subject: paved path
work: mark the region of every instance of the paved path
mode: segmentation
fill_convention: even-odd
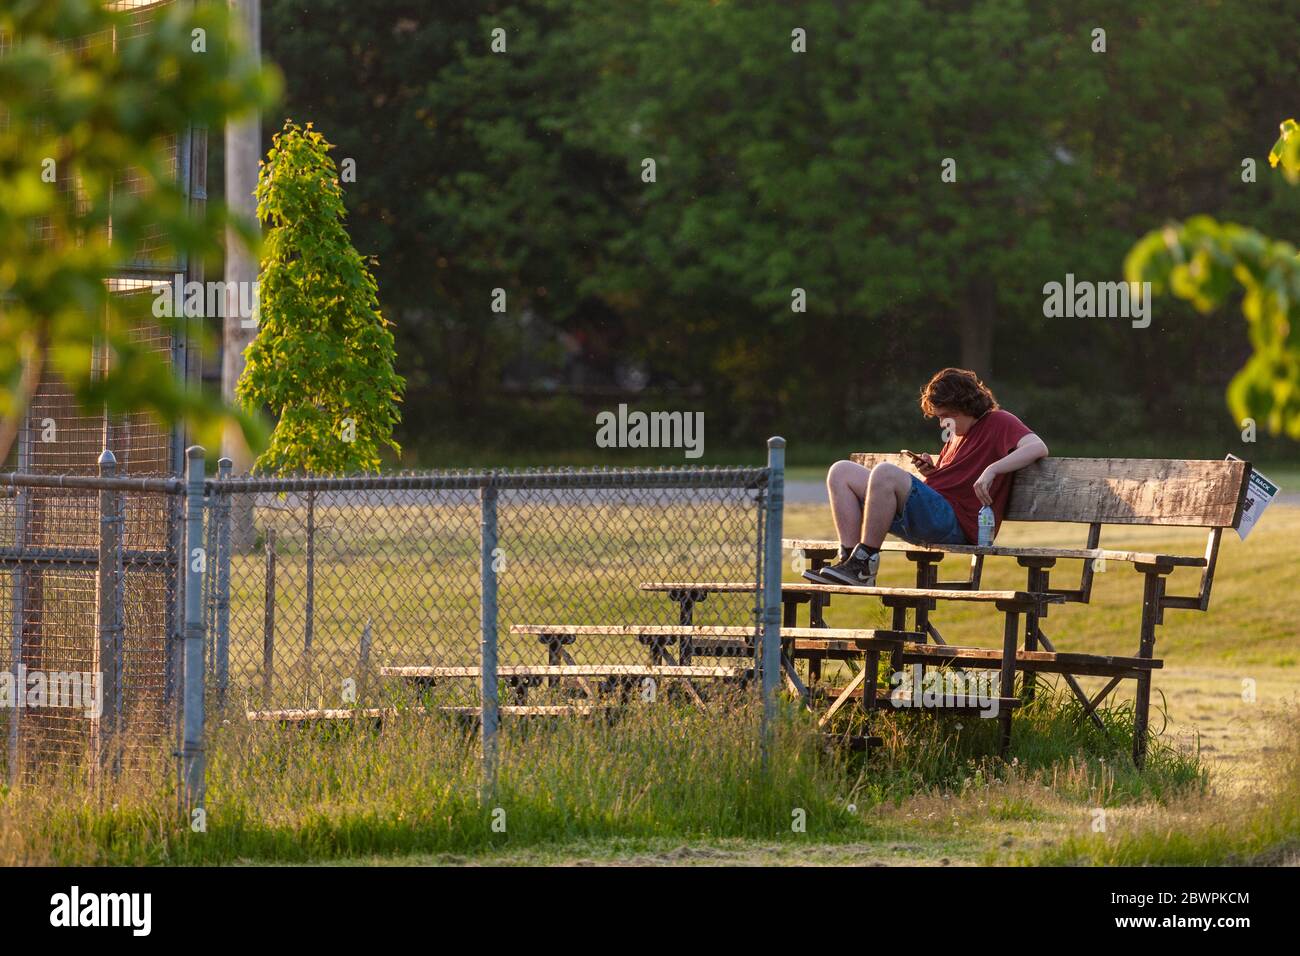
[[[803,480],[788,480],[785,485],[786,502],[793,504],[828,504],[828,498],[825,483],[821,481]]]

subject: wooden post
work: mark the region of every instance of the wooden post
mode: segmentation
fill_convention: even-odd
[[[371,646],[371,619],[368,618],[361,636],[359,649],[357,702],[364,700],[367,689],[369,669],[369,662]]]
[[[562,635],[555,635],[543,634],[540,638],[541,642],[547,647],[549,666],[558,666],[563,664],[563,656],[561,648],[562,642]],[[557,687],[560,681],[558,676],[552,675],[547,678],[547,685],[552,688]]]
[[[1155,629],[1161,618],[1161,602],[1165,581],[1164,576],[1168,571],[1154,566],[1136,565],[1144,575],[1144,587],[1139,650],[1137,656],[1148,659],[1152,657],[1155,639]],[[1143,668],[1136,679],[1134,739],[1133,744],[1133,758],[1135,766],[1141,768],[1144,764],[1147,747],[1151,681],[1151,670]]]
[[[867,675],[863,684],[863,706],[866,711],[876,708],[877,685],[879,666],[879,651],[874,648],[866,653],[864,665]],[[865,732],[869,734],[869,729]]]
[[[939,570],[936,564],[944,558],[942,554],[919,552],[908,552],[906,556],[916,564],[916,587],[921,590],[937,587]],[[918,642],[927,644],[929,633],[929,612],[934,602],[924,602],[915,607],[915,630],[919,633]],[[912,665],[920,670],[920,680],[923,685],[925,678],[925,662],[917,662]]]
[[[1003,652],[998,693],[1001,698],[1009,698],[1014,696],[1014,685],[1016,669],[1016,660],[1019,632],[1019,609],[1011,605],[1003,607],[999,601],[999,608],[1007,612],[1004,627]],[[1010,707],[1000,705],[999,715],[1000,729],[999,754],[1005,759],[1009,750],[1011,737],[1011,725],[1013,713]]]
[[[907,607],[905,603],[897,603],[886,598],[886,602],[891,606],[892,613],[891,628],[895,631],[907,631]],[[891,652],[891,674],[899,674],[903,669],[903,657],[901,647]]]
[[[1055,559],[1028,557],[1020,557],[1017,562],[1023,567],[1028,568],[1026,590],[1032,593],[1045,593],[1049,590],[1050,573],[1049,569],[1055,565]],[[1035,651],[1039,648],[1040,628],[1039,621],[1047,612],[1047,605],[1036,605],[1025,610],[1024,635],[1024,647],[1026,651]],[[1033,671],[1027,669],[1023,676],[1022,698],[1027,702],[1034,698],[1036,691],[1036,679]]]
[[[269,706],[272,700],[274,657],[274,626],[276,593],[276,556],[275,552],[276,532],[272,527],[266,530],[265,547],[265,586],[263,652],[263,695],[265,703]]]

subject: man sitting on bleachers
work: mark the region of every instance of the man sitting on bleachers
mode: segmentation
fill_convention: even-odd
[[[838,563],[803,575],[814,582],[869,587],[875,586],[883,540],[888,532],[915,544],[970,544],[978,541],[978,514],[985,504],[993,510],[995,534],[1002,520],[1010,492],[1010,474],[1049,454],[1046,444],[1013,414],[1000,408],[990,389],[971,371],[947,367],[934,375],[921,391],[920,406],[926,417],[939,419],[946,440],[938,458],[903,450],[923,477],[918,477],[893,464],[881,463],[870,469],[849,460],[838,461],[828,470],[827,487],[840,547]]]

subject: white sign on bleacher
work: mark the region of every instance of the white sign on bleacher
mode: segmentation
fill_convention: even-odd
[[[1271,501],[1279,493],[1280,487],[1257,471],[1252,470],[1248,484],[1246,500],[1242,509],[1241,519],[1236,529],[1240,539],[1245,540],[1247,536]],[[1243,460],[1236,456],[1229,454],[1227,460]]]

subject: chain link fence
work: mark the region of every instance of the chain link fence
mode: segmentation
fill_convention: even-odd
[[[218,699],[253,720],[295,722],[342,718],[355,711],[388,713],[418,698],[421,707],[478,719],[486,691],[506,716],[577,714],[615,702],[630,691],[706,702],[725,687],[752,687],[764,600],[763,573],[769,469],[702,469],[451,472],[334,479],[221,478],[209,483],[208,553],[216,559],[205,589],[210,671]],[[674,631],[683,623],[683,602],[651,584],[716,581],[752,583],[749,592],[713,595],[689,608],[690,623],[743,629],[726,662]],[[233,546],[235,515],[251,511],[254,531],[243,548]],[[498,690],[491,695],[491,658],[484,668],[485,650],[495,654]],[[668,668],[692,666],[695,677],[677,680]]]
[[[85,769],[92,774],[108,763],[115,768],[165,760],[172,749],[180,675],[175,653],[179,591],[177,543],[181,483],[176,478],[121,478],[115,457],[106,452],[101,458],[99,476],[17,473],[0,476],[0,726],[4,743],[0,755],[3,778],[13,784]]]
[[[164,427],[146,415],[111,416],[99,409],[83,409],[48,362],[32,395],[8,466],[17,473],[0,482],[0,671],[8,675],[11,706],[0,706],[0,779],[14,783],[83,765],[87,753],[104,746],[108,718],[87,718],[69,706],[26,705],[26,697],[58,699],[42,681],[105,673],[119,681],[113,763],[144,760],[168,749],[176,728],[178,664],[174,645],[180,632],[179,561],[182,503],[176,476],[182,469],[184,429]],[[120,322],[135,346],[164,358],[178,377],[194,377],[198,363],[189,359],[184,331],[158,323],[151,312],[158,290],[177,279],[202,279],[202,264],[179,253],[157,225],[148,228],[105,284],[115,306],[112,321]],[[164,169],[184,191],[193,210],[206,202],[206,131],[187,126],[158,144]],[[177,2],[173,0],[106,0],[105,6],[123,14],[105,39],[125,54]],[[54,187],[68,213],[84,213],[87,200],[76,161],[58,163]],[[153,186],[135,170],[123,168],[115,180],[109,214]],[[53,220],[46,216],[31,220],[31,242],[38,247],[58,242]],[[71,479],[101,477],[100,454],[111,449],[110,485],[79,485]],[[104,521],[113,541],[114,565],[106,576],[99,559]],[[125,475],[162,483],[147,491],[113,482]],[[112,621],[106,618],[103,578],[111,579],[116,594]],[[101,347],[90,357],[92,377],[102,374],[110,357]],[[91,37],[57,43],[57,48],[76,56]],[[100,492],[112,490],[114,515],[101,513]],[[12,114],[0,103],[0,129],[9,129]],[[0,35],[0,56],[8,55],[15,38]],[[44,129],[38,101],[27,119]],[[105,646],[104,632],[120,634]]]
[[[122,477],[111,454],[102,455],[99,476],[0,475],[0,604],[10,625],[0,643],[0,674],[24,700],[0,711],[6,744],[1,760],[11,783],[74,767],[96,772],[171,754],[179,757],[182,803],[202,803],[204,706],[218,706],[224,718],[285,725],[374,717],[398,719],[408,709],[481,728],[489,773],[498,721],[616,711],[632,694],[706,708],[775,691],[779,614],[782,461],[778,445],[767,468],[441,472],[348,478],[231,478],[226,469],[204,482],[202,449],[190,449],[187,479]],[[36,679],[67,685],[75,677],[95,688],[77,699],[31,696]],[[750,586],[705,597],[683,586],[712,581]]]

